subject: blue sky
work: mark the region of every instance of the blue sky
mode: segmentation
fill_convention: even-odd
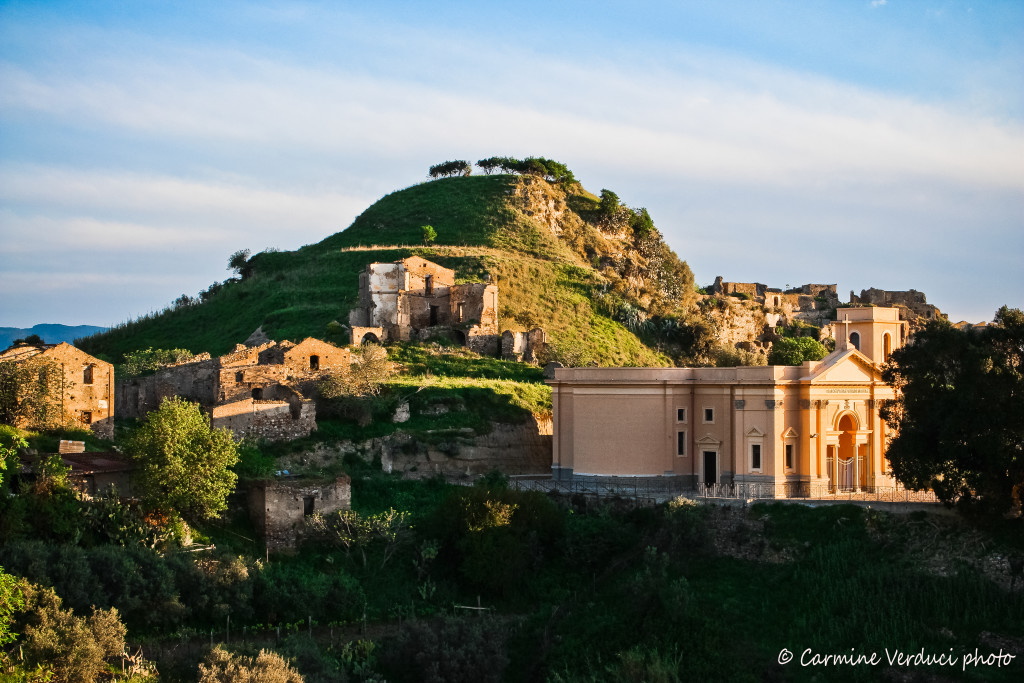
[[[1024,2],[913,1],[735,2],[372,2],[0,2],[0,326],[26,327],[35,323],[112,324],[155,309],[227,277],[226,258],[237,249],[296,248],[346,228],[355,216],[383,194],[426,180],[427,167],[444,159],[539,155],[562,160],[591,191],[612,188],[628,205],[647,208],[671,245],[705,285],[717,276],[781,287],[812,282],[838,283],[841,296],[868,287],[920,290],[953,319],[988,320],[1001,304],[1024,304]]]

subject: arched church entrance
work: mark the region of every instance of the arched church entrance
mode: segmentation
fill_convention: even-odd
[[[860,457],[858,441],[859,421],[854,413],[844,413],[839,417],[835,427],[837,434],[837,443],[829,446],[829,480],[830,488],[834,491],[851,491],[864,488],[866,479],[865,464],[864,459]]]

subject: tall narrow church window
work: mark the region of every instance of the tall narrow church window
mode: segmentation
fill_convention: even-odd
[[[859,351],[860,349],[860,336],[858,332],[852,332],[849,337],[849,341],[852,346]]]
[[[678,431],[677,434],[677,456],[686,456],[686,431]]]
[[[883,336],[883,360],[888,361],[892,350],[891,337],[887,331]]]
[[[761,470],[761,444],[751,444],[751,469],[757,471]]]
[[[789,470],[793,469],[793,444],[785,444],[785,467]]]

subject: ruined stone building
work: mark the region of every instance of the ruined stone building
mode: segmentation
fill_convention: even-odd
[[[901,310],[901,319],[908,320],[914,316],[929,320],[945,317],[936,306],[927,303],[925,293],[912,289],[905,291],[893,291],[871,288],[861,291],[860,296],[856,295],[851,290],[850,297],[850,303],[880,306],[895,306],[910,312],[912,316]]]
[[[455,284],[455,272],[417,256],[413,256],[394,263],[371,263],[359,276],[359,304],[349,313],[349,324],[352,329],[352,343],[421,340],[443,334],[481,354],[494,356],[498,354],[500,343],[497,312],[497,286],[487,283]]]
[[[320,340],[308,338],[297,344],[289,341],[271,342],[252,347],[239,344],[233,352],[216,358],[207,357],[162,369],[153,375],[118,382],[117,389],[122,416],[140,418],[157,408],[164,398],[178,396],[200,403],[210,414],[213,427],[227,427],[239,436],[251,436],[276,440],[297,438],[308,435],[316,427],[314,403],[305,396],[321,373],[349,369],[350,351]]]
[[[765,307],[768,325],[790,324],[795,321],[804,322],[821,326],[839,304],[836,284],[808,284],[785,290],[769,287],[761,283],[741,283],[724,281],[719,275],[710,289],[710,294],[718,296],[739,295]]]
[[[305,527],[305,519],[315,514],[327,515],[351,507],[351,480],[346,474],[331,480],[312,480],[304,478],[290,478],[257,482],[249,488],[249,511],[252,522],[265,543],[268,550],[277,551],[294,549]]]
[[[62,379],[60,397],[62,411],[69,419],[89,428],[101,438],[113,439],[114,403],[114,370],[111,364],[96,358],[67,343],[57,344],[24,344],[13,346],[0,353],[0,362],[29,363],[36,361],[50,361],[59,366]]]
[[[560,479],[583,476],[676,477],[691,485],[743,485],[759,488],[759,495],[785,497],[895,486],[885,454],[890,429],[878,414],[882,401],[895,397],[894,389],[882,381],[880,365],[907,340],[907,322],[900,320],[897,308],[839,308],[834,326],[841,330],[835,351],[820,361],[808,361],[799,366],[695,368],[556,368],[553,381],[553,476]]]

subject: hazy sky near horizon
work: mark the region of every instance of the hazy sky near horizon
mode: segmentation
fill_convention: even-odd
[[[689,263],[702,286],[716,277],[778,286],[838,282],[841,299],[862,288],[919,289],[954,320],[989,320],[1001,304],[1024,305],[1024,3],[911,0],[672,2],[173,2],[0,2],[0,327],[52,323],[109,325],[156,309],[229,276],[226,260],[236,249],[297,248],[343,229],[366,207],[388,192],[426,180],[428,166],[448,159],[538,155],[564,161],[588,190],[612,189],[630,206],[647,208],[672,248]]]

